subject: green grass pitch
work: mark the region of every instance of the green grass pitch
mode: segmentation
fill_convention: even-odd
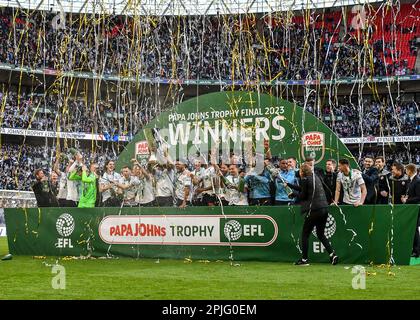
[[[204,263],[196,261],[186,263],[181,260],[168,260],[140,259],[140,260],[125,258],[109,260],[66,260],[49,257],[42,259],[24,256],[15,256],[11,261],[0,261],[0,299],[183,299],[202,299],[206,300],[219,299],[420,299],[420,266],[395,266],[390,269],[378,266],[367,267],[366,289],[352,289],[352,280],[351,265],[340,264],[336,266],[317,264],[306,267],[299,267],[284,263],[244,262],[235,261],[236,266],[231,266],[230,261]],[[66,288],[61,290],[52,288],[51,282],[53,277],[51,265],[57,262],[65,267],[66,275]],[[0,256],[4,255],[8,252],[6,237],[0,237]]]

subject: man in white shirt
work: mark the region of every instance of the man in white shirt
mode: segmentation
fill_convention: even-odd
[[[54,165],[53,171],[58,175],[58,190],[57,197],[58,203],[60,207],[68,207],[69,205],[66,198],[67,198],[67,176],[65,172],[61,172],[58,159]],[[70,164],[67,165],[66,172],[70,168]]]
[[[173,165],[168,163],[164,165],[157,165],[151,170],[155,183],[155,197],[157,206],[164,207],[172,207],[174,203],[173,204],[173,200],[175,177],[174,169]]]
[[[202,202],[204,206],[215,206],[218,202],[216,195],[216,191],[218,187],[216,168],[212,165],[209,165],[204,171],[201,178],[199,188],[196,189],[196,194],[202,194]]]
[[[155,199],[153,185],[153,178],[151,174],[147,172],[144,168],[137,163],[133,166],[133,170],[132,172],[134,176],[138,179],[140,183],[137,187],[136,196],[136,202],[141,206],[155,206]]]
[[[191,173],[190,176],[192,180],[193,185],[192,188],[192,205],[195,206],[202,206],[203,204],[203,194],[201,193],[197,193],[197,189],[199,188],[201,181],[204,175],[205,170],[202,166],[202,162],[199,160],[195,160],[194,163],[194,169]]]
[[[122,170],[122,176],[116,184],[120,190],[118,191],[123,194],[123,207],[131,207],[139,205],[136,201],[136,195],[137,189],[140,183],[139,179],[135,176],[131,176],[131,171],[129,167],[125,166]]]
[[[66,171],[67,177],[67,194],[66,198],[68,206],[71,207],[77,207],[80,197],[80,188],[81,184],[80,181],[76,180],[69,180],[69,178],[70,174],[74,171],[80,171],[81,175],[81,171],[83,162],[83,157],[79,151],[75,155],[75,159],[70,160],[70,161],[67,173]]]
[[[228,200],[228,205],[248,205],[247,192],[245,181],[242,177],[239,176],[239,170],[237,166],[233,164],[229,166],[229,175],[226,176],[226,180],[222,183],[225,185],[225,196],[227,202]]]
[[[221,204],[225,206],[229,205],[229,201],[227,200],[226,195],[227,189],[226,191],[226,186],[222,181],[226,180],[226,178],[229,174],[229,167],[228,165],[224,163],[220,163],[219,165],[215,165],[215,168],[219,170],[217,170],[218,175],[217,176],[216,183],[219,187],[215,189],[217,196],[217,204]]]
[[[181,208],[185,208],[186,206],[190,205],[191,195],[191,190],[192,184],[190,174],[190,172],[186,169],[186,165],[182,162],[178,160],[175,165],[177,173],[176,176],[175,190],[176,202],[177,207]]]
[[[121,175],[115,171],[115,161],[110,160],[105,163],[105,171],[99,181],[99,190],[102,194],[102,207],[117,207],[121,206],[121,202],[117,195],[118,188],[115,183],[121,179]]]
[[[333,204],[338,204],[339,200],[340,194],[341,189],[343,189],[343,203],[345,204],[357,206],[363,205],[367,194],[367,190],[362,175],[361,171],[355,169],[351,169],[349,163],[348,159],[340,159],[339,162],[339,172],[337,176],[336,188],[335,197]]]

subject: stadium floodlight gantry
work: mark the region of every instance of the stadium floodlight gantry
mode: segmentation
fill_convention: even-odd
[[[137,0],[129,1],[125,0],[121,1],[115,0],[49,0],[0,0],[0,6],[18,7],[27,9],[44,10],[49,10],[57,12],[90,13],[105,13],[121,15],[150,15],[154,16],[173,15],[202,15],[235,14],[266,13],[273,12],[294,10],[349,6],[354,5],[360,5],[378,2],[378,0],[363,1],[349,0]]]

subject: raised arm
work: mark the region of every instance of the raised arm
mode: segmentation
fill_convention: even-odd
[[[86,170],[83,170],[82,175],[82,179],[81,177],[82,182],[87,183],[92,183],[96,181],[96,179],[95,175],[91,174],[93,175],[88,176]]]

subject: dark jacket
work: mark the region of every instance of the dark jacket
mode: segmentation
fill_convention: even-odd
[[[413,179],[409,184],[407,194],[408,195],[407,204],[419,204],[420,202],[420,178],[416,175]]]
[[[315,175],[302,178],[300,182],[300,186],[288,184],[292,189],[299,191],[296,202],[301,205],[301,212],[304,213],[321,209],[329,206],[327,201],[322,182],[318,175]],[[315,182],[313,181],[315,176]]]
[[[333,202],[335,195],[336,187],[337,173],[335,172],[330,173],[326,172],[323,176],[322,179],[324,190],[326,197],[328,203],[330,204]]]
[[[379,204],[388,204],[388,197],[383,197],[380,193],[383,191],[387,192],[389,195],[390,191],[390,184],[389,180],[391,176],[391,174],[388,170],[384,169],[378,172],[378,180],[377,195],[377,199],[376,203]]]
[[[391,176],[389,179],[390,188],[390,192],[389,194],[391,198],[392,203],[395,204],[402,204],[401,197],[407,194],[408,187],[409,183],[409,178],[405,175],[398,178]]]
[[[32,189],[36,198],[38,207],[58,207],[58,202],[50,182],[48,181],[37,181],[33,184]]]
[[[365,182],[366,190],[367,188],[367,193],[366,198],[364,204],[375,204],[376,202],[377,189],[378,173],[378,169],[374,167],[371,167],[371,168],[363,170],[362,176]]]

